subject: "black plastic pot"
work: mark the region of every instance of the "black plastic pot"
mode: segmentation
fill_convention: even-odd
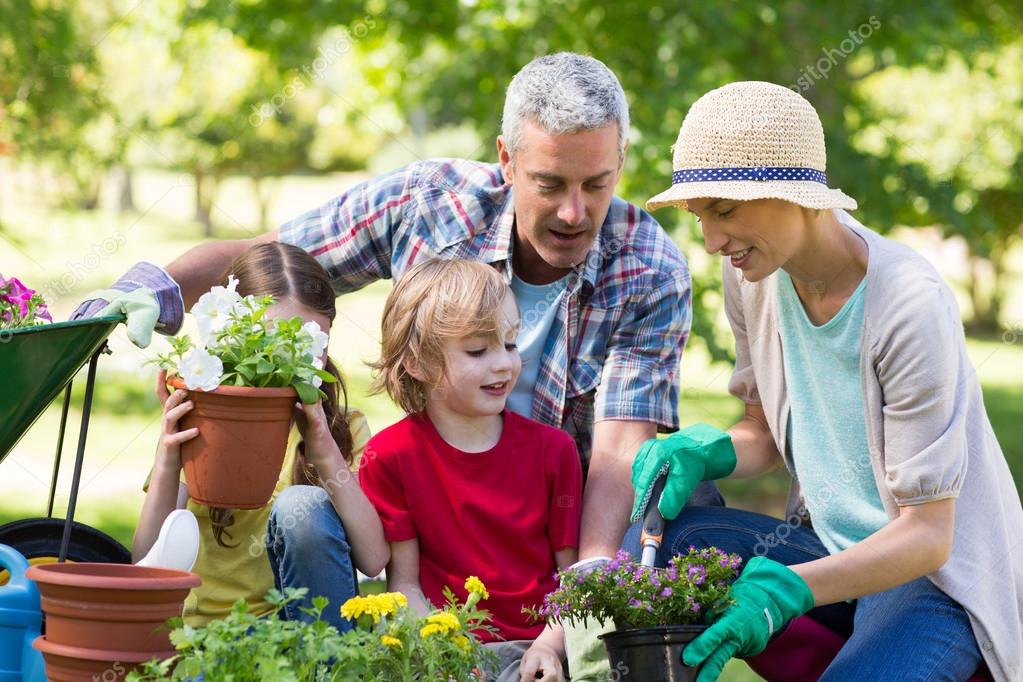
[[[616,630],[599,636],[608,652],[612,679],[617,680],[643,682],[694,682],[699,669],[686,666],[681,662],[681,655],[685,645],[694,639],[706,629],[706,625],[668,625],[642,628]]]

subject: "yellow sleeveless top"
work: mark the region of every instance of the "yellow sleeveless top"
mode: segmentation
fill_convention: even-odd
[[[267,592],[275,586],[265,547],[265,539],[270,510],[278,494],[292,484],[292,470],[300,437],[297,427],[293,427],[289,436],[286,454],[280,475],[268,506],[249,510],[233,510],[234,522],[223,534],[224,541],[234,547],[222,547],[215,540],[209,514],[210,508],[188,499],[187,507],[195,516],[199,524],[200,540],[198,555],[192,571],[201,577],[202,585],[191,590],[184,603],[183,617],[187,625],[200,628],[212,620],[227,617],[235,601],[244,597],[254,615],[265,615],[274,610],[265,598]],[[361,411],[349,409],[348,420],[353,439],[353,468],[371,435],[367,420]]]

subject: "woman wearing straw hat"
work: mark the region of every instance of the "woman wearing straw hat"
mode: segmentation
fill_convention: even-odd
[[[725,308],[736,342],[736,365],[728,390],[745,402],[745,417],[726,432],[701,424],[643,445],[634,461],[635,519],[645,507],[657,478],[667,471],[667,483],[657,505],[668,522],[659,563],[691,546],[719,546],[748,560],[733,588],[733,602],[683,653],[687,665],[703,664],[699,680],[713,680],[731,656],[752,657],[785,637],[786,624],[805,613],[847,637],[821,680],[965,680],[985,663],[996,680],[1023,680],[1023,508],[987,416],[976,374],[966,355],[962,324],[953,295],[932,266],[913,250],[877,235],[847,213],[857,202],[826,183],[824,134],[814,108],[796,92],[770,83],[740,81],[705,94],[687,113],[674,148],[673,186],[647,202],[650,209],[676,205],[697,215],[709,254],[722,254]],[[737,509],[682,507],[699,481],[762,474],[783,462],[797,484],[785,521]],[[626,537],[626,547],[638,553],[639,529],[635,525]]]

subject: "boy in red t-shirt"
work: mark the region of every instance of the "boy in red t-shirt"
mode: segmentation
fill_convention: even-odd
[[[389,589],[403,592],[421,613],[444,603],[443,588],[448,585],[463,599],[466,576],[479,576],[491,595],[486,604],[501,641],[481,632],[483,640],[491,640],[501,662],[497,680],[563,679],[564,637],[561,627],[536,623],[521,609],[540,605],[545,594],[557,588],[555,572],[576,560],[582,497],[582,473],[574,441],[564,432],[515,414],[504,406],[522,367],[515,343],[520,319],[512,292],[498,272],[484,263],[433,259],[411,269],[394,287],[385,305],[382,327],[382,352],[374,388],[386,392],[410,415],[370,439],[362,459],[361,486],[379,512],[392,553],[387,572]]]

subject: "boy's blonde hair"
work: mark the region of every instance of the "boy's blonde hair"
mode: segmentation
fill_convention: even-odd
[[[445,345],[448,340],[477,336],[502,340],[502,301],[511,292],[502,275],[489,265],[473,261],[434,258],[416,265],[401,277],[388,296],[383,313],[381,358],[370,365],[377,373],[371,386],[371,393],[385,392],[408,414],[425,410],[428,387],[437,385],[446,374]],[[425,380],[419,381],[408,372],[408,365],[416,367]]]

